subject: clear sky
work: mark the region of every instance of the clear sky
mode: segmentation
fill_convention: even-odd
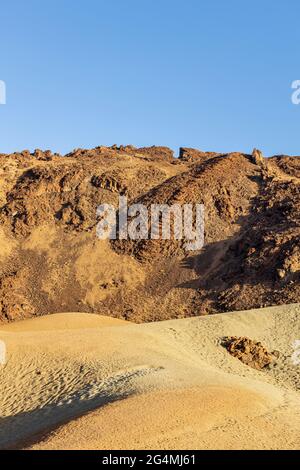
[[[177,151],[180,145],[215,151],[251,151],[254,146],[262,149],[266,155],[283,153],[300,154],[300,107],[291,103],[291,83],[300,78],[300,1],[295,0],[146,0],[11,0],[0,3],[0,80],[5,81],[7,89],[7,105],[0,105],[0,152],[39,148],[65,153],[77,147],[90,148],[98,145],[131,144],[138,146],[154,145],[168,145]]]

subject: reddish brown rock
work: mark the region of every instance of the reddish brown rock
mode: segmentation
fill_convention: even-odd
[[[265,347],[259,342],[254,341],[246,337],[228,337],[224,339],[224,344],[228,352],[234,357],[238,359],[243,363],[255,369],[260,370],[264,368],[273,362],[275,358],[276,354],[269,353]]]

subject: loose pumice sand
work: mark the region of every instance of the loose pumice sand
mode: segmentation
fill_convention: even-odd
[[[6,344],[6,364],[0,366],[0,399],[1,409],[0,448],[51,449],[297,449],[300,442],[300,369],[293,345],[300,337],[300,303],[256,310],[142,324],[136,324],[103,316],[81,313],[55,314],[0,326],[0,340]],[[274,364],[261,370],[255,370],[229,354],[223,344],[223,337],[244,336],[262,343],[270,352],[275,350],[280,353]]]

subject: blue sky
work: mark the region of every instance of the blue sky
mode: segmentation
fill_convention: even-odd
[[[179,145],[217,151],[251,151],[254,146],[262,149],[266,155],[283,153],[300,154],[300,107],[291,103],[291,82],[300,78],[300,1],[253,0],[249,2],[238,0],[86,0],[12,0],[0,4],[1,28],[0,79],[7,83],[7,105],[0,105],[0,152],[39,148],[65,153],[77,147],[88,148],[103,144],[166,145],[178,150]]]

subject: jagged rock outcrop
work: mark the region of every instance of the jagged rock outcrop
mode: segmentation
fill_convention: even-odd
[[[203,162],[210,159],[211,158],[222,155],[215,152],[205,152],[195,149],[191,148],[181,147],[179,150],[179,159],[180,161],[189,162],[194,162],[196,163]]]
[[[269,353],[265,347],[259,342],[254,341],[246,337],[229,337],[224,339],[224,344],[229,353],[234,357],[240,360],[244,364],[258,370],[262,369],[274,362],[275,358],[278,354],[278,352]]]

